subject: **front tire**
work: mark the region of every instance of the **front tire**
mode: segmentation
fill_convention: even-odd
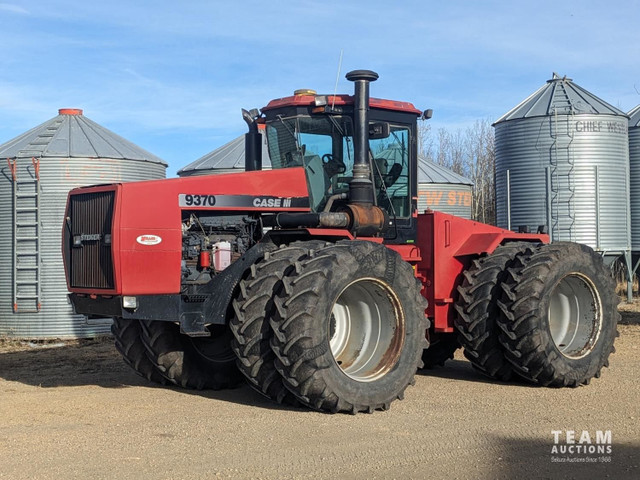
[[[604,265],[601,257],[585,245],[563,242],[544,245],[517,256],[503,287],[499,325],[503,331],[500,340],[505,349],[507,357],[519,374],[534,382],[551,387],[575,387],[581,384],[587,384],[594,376],[599,377],[603,367],[608,365],[609,354],[613,353],[619,315],[614,281]]]
[[[217,390],[234,387],[241,383],[243,379],[235,364],[235,357],[230,347],[231,335],[228,327],[217,325],[208,327],[211,332],[211,337],[190,337],[180,333],[180,328],[178,324],[172,322],[158,321],[141,321],[143,333],[142,337],[150,359],[166,379],[171,383],[184,388],[193,389],[208,389]]]
[[[256,391],[276,402],[294,405],[298,403],[294,396],[286,389],[279,374],[274,365],[275,356],[270,346],[271,332],[270,322],[275,310],[273,298],[282,288],[282,278],[293,268],[295,262],[314,250],[323,246],[325,242],[315,241],[295,242],[265,254],[259,261],[252,265],[244,279],[240,281],[238,294],[233,301],[234,316],[230,319],[230,328],[233,335],[232,348],[237,358],[237,367]]]
[[[295,270],[283,279],[283,292],[274,300],[278,311],[272,321],[273,335],[271,345],[276,357],[275,365],[282,376],[286,387],[304,404],[314,409],[331,412],[372,412],[377,409],[387,409],[394,400],[403,397],[406,387],[413,382],[423,349],[428,345],[424,334],[429,325],[425,315],[426,301],[420,294],[420,284],[415,278],[412,268],[395,252],[381,245],[363,241],[344,241],[310,253],[306,259],[295,264]]]
[[[114,337],[116,349],[120,352],[125,362],[138,374],[149,381],[163,385],[166,385],[167,381],[162,375],[155,365],[149,359],[142,338],[142,328],[139,320],[125,320],[119,317],[113,319],[111,330]]]

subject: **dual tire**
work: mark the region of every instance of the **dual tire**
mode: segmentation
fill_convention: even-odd
[[[142,340],[142,324],[137,320],[126,320],[117,317],[113,319],[111,331],[114,338],[116,348],[122,356],[126,364],[130,366],[136,373],[151,382],[163,385],[168,384],[167,380],[149,358],[146,349]]]
[[[209,327],[212,336],[194,338],[181,334],[178,325],[171,322],[157,321],[143,321],[132,319],[125,320],[115,317],[112,327],[116,348],[121,354],[124,360],[135,372],[151,382],[163,385],[174,385],[190,389],[210,389],[217,390],[235,387],[244,380],[235,365],[235,357],[230,346],[231,337],[227,327],[219,326]]]
[[[314,250],[325,246],[324,242],[295,242],[283,246],[274,251],[268,252],[261,259],[254,263],[239,284],[239,291],[233,301],[234,314],[230,321],[230,328],[233,335],[231,347],[237,358],[237,367],[247,380],[250,386],[263,395],[278,403],[296,405],[297,401],[294,395],[286,389],[274,365],[275,355],[270,346],[271,336],[270,321],[275,310],[274,297],[281,295],[283,277],[290,273],[298,260],[313,254]]]
[[[541,385],[556,387],[574,387],[588,382],[594,377],[599,377],[602,368],[608,365],[608,357],[614,350],[613,344],[617,333],[617,299],[612,278],[599,256],[589,247],[574,243],[558,242],[548,245],[513,243],[497,248],[493,254],[474,260],[458,290],[456,327],[467,357],[476,369],[495,379],[508,380],[515,375]]]
[[[500,329],[497,324],[500,314],[499,303],[502,292],[502,286],[516,257],[531,248],[531,244],[514,242],[498,247],[492,254],[473,259],[470,268],[463,272],[464,279],[461,285],[457,288],[458,296],[455,306],[457,314],[454,321],[460,343],[464,348],[464,355],[478,371],[494,379],[508,381],[513,375],[513,366],[505,357],[504,350],[499,340]]]
[[[238,356],[238,365],[253,387],[276,401],[293,400],[320,411],[354,413],[389,408],[392,401],[402,397],[407,386],[412,383],[424,347],[427,322],[424,313],[426,302],[420,295],[420,288],[409,265],[396,253],[383,246],[369,242],[350,241],[331,244],[312,242],[297,243],[272,252],[254,266],[248,278],[241,283],[241,293],[234,304],[235,316],[230,325],[235,337],[232,347]]]
[[[559,242],[528,250],[517,256],[502,286],[499,323],[501,331],[499,338],[507,359],[519,375],[537,384],[553,387],[576,387],[582,384],[588,384],[593,377],[599,377],[603,367],[609,366],[609,355],[615,351],[614,345],[619,317],[617,309],[618,298],[615,294],[615,282],[603,263],[602,258],[588,246],[574,243]]]

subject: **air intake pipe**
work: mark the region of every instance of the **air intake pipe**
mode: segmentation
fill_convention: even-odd
[[[242,115],[250,130],[245,135],[245,170],[247,171],[262,170],[262,135],[259,130],[257,120],[260,114],[256,108],[249,111],[242,109]]]

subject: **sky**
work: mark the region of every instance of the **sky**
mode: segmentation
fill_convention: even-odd
[[[494,121],[551,79],[552,72],[572,78],[577,84],[626,113],[640,102],[640,0],[582,1],[567,0],[403,1],[210,1],[71,1],[0,1],[0,144],[57,115],[58,108],[81,108],[89,118],[169,162],[166,176],[247,131],[239,110],[265,106],[270,99],[291,95],[296,88],[311,88],[323,93],[339,92],[351,94],[353,86],[343,76],[353,69],[371,69],[381,76],[371,87],[372,96],[412,102],[418,109],[433,108],[432,129],[464,129],[480,119]]]

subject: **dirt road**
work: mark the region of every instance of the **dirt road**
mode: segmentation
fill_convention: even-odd
[[[616,353],[611,358],[611,367],[586,387],[559,390],[493,382],[476,373],[460,354],[443,368],[418,374],[416,385],[407,390],[406,400],[394,403],[390,411],[366,415],[331,415],[275,406],[246,387],[224,392],[193,392],[149,385],[126,367],[109,341],[93,341],[53,348],[37,348],[24,344],[0,343],[0,479],[70,478],[165,479],[200,478],[480,478],[640,478],[640,384],[638,371],[640,348],[640,325],[621,326]],[[564,431],[575,431],[576,442],[585,429],[595,440],[596,430],[612,431],[611,455],[590,455],[596,463],[577,463],[575,455],[560,463],[551,452],[554,445],[552,430],[562,430],[559,446],[567,446]]]

